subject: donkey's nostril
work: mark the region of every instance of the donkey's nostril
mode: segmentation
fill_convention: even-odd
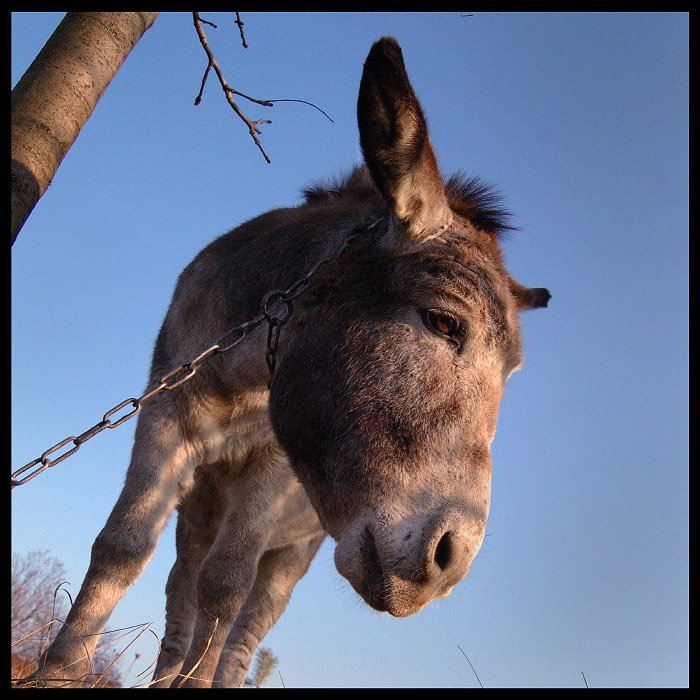
[[[451,559],[452,549],[451,537],[448,530],[440,539],[435,550],[434,557],[435,562],[442,571],[447,568]]]

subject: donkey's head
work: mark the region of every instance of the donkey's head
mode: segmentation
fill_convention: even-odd
[[[360,137],[367,168],[383,202],[385,220],[373,240],[357,239],[310,294],[310,299],[288,328],[270,394],[274,428],[327,531],[337,540],[336,566],[371,607],[399,616],[414,614],[434,598],[446,596],[466,574],[483,541],[490,500],[491,446],[505,382],[522,361],[517,311],[547,305],[548,290],[525,288],[514,281],[503,267],[496,234],[499,227],[498,213],[483,188],[443,182],[428,137],[426,122],[405,70],[401,50],[395,39],[385,37],[373,46],[365,63],[357,107]]]

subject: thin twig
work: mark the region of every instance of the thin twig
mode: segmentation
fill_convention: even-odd
[[[131,672],[133,669],[133,667],[138,659],[140,658],[140,654],[139,653],[135,653],[134,658],[129,668],[125,673],[125,677],[128,677]]]
[[[276,99],[267,101],[271,103],[282,102],[297,102],[309,105],[321,112],[332,124],[335,121],[323,110],[316,105],[310,102],[304,100],[298,99]]]
[[[584,682],[587,688],[589,687],[587,681],[583,672],[582,670],[581,673],[581,674],[584,680]]]
[[[478,681],[481,688],[483,688],[483,685],[480,680],[478,675],[475,670],[471,662],[464,651],[463,651],[459,645],[457,645],[458,648],[467,660]]]
[[[157,642],[159,651],[156,657],[150,665],[144,669],[141,673],[137,674],[137,678],[145,675],[156,665],[161,652],[160,653],[161,645],[161,641],[157,634],[151,629],[148,629],[155,638]]]
[[[72,608],[73,602],[72,598],[67,590],[61,587],[65,584],[69,584],[69,581],[61,581],[55,588],[53,594],[52,608],[51,619],[51,623],[56,619],[56,601],[59,590],[61,590],[68,596]],[[46,627],[46,639],[40,639],[39,649],[40,655],[43,651],[45,642],[48,647],[52,631],[52,623]]]
[[[11,647],[15,646],[19,644],[31,636],[43,630],[43,629],[52,625],[59,620],[56,619],[52,619],[40,627],[28,633],[21,638],[11,643]]]
[[[238,25],[242,42],[243,48],[248,48],[248,44],[247,44],[243,30],[243,26],[244,24],[240,17],[240,13],[236,11],[236,19],[235,23]]]
[[[73,604],[73,600],[72,597],[67,589],[61,588],[65,584],[71,584],[67,581],[63,581],[58,585],[54,591],[54,611],[55,609],[55,604],[56,596],[60,588],[63,592],[68,596],[72,608]]]

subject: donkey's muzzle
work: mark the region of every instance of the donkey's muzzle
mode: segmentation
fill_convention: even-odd
[[[358,532],[357,523],[340,537],[335,556],[337,570],[347,578],[354,588],[372,608],[400,617],[411,616],[436,598],[444,598],[467,573],[483,539],[485,519],[476,519],[453,511],[431,518],[425,523],[408,527],[405,522],[389,527],[366,521]]]

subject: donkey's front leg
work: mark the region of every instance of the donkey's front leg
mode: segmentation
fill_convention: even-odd
[[[214,679],[213,688],[238,688],[243,684],[252,658],[259,643],[274,625],[286,608],[294,586],[304,576],[326,534],[322,533],[277,549],[267,551],[260,560],[254,586],[246,602],[232,626],[220,658]]]
[[[232,623],[249,595],[254,583],[260,558],[265,549],[275,523],[288,497],[297,487],[296,479],[286,463],[286,458],[275,443],[262,448],[250,459],[228,494],[228,505],[215,541],[203,563],[197,579],[197,596],[198,612],[191,646],[182,668],[184,678],[177,685],[184,687],[211,687],[218,661]]]
[[[181,511],[178,516],[176,530],[176,543],[177,559],[169,575],[166,587],[166,627],[153,677],[152,688],[162,688],[177,687],[180,679],[179,673],[190,645],[197,612],[197,603],[195,593],[197,576],[203,561],[214,540],[206,537],[190,524]]]
[[[195,452],[183,437],[176,417],[169,412],[164,400],[144,407],[139,417],[131,460],[124,487],[104,527],[93,544],[89,568],[77,597],[57,637],[41,658],[33,679],[85,681],[91,672],[90,660],[99,636],[115,606],[130,585],[137,580],[156,547],[158,538],[179,496],[179,488],[190,481]]]

